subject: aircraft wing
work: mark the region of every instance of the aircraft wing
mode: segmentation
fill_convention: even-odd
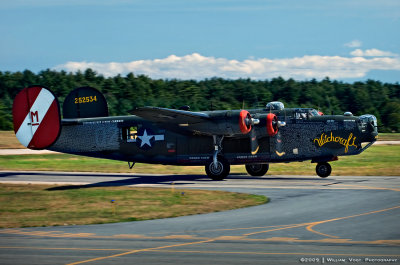
[[[150,121],[158,123],[166,123],[179,125],[180,124],[193,124],[205,122],[210,120],[210,116],[208,114],[200,112],[193,112],[181,110],[171,109],[156,107],[140,107],[133,111],[132,114],[143,118]]]
[[[256,143],[256,132],[252,129],[255,125],[260,123],[258,119],[254,119],[248,111],[244,110],[234,110],[205,112],[193,112],[189,111],[154,107],[140,107],[131,113],[152,122],[161,124],[171,130],[175,130],[178,132],[189,132],[199,134],[212,136],[216,135],[221,136],[236,136],[240,137],[253,131],[250,135],[253,138],[254,146],[259,147]]]

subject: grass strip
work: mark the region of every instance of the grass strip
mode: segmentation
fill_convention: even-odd
[[[0,170],[22,170],[84,172],[143,173],[153,174],[159,172],[163,174],[195,174],[204,175],[204,166],[172,166],[143,164],[137,163],[131,171],[126,162],[77,156],[64,154],[47,154],[45,155],[26,155],[0,156]],[[339,161],[332,162],[332,175],[348,175],[377,176],[381,175],[386,176],[398,176],[400,173],[400,145],[380,145],[371,147],[361,154],[354,156],[345,156],[339,157]],[[307,161],[305,162],[281,163],[270,165],[270,169],[267,175],[315,175],[315,165]],[[243,165],[235,165],[231,167],[231,173],[247,174]]]
[[[378,141],[400,141],[400,133],[379,133],[378,137]]]
[[[266,196],[218,191],[196,190],[178,190],[155,188],[107,187],[64,186],[0,184],[0,228],[6,228],[92,224],[134,221],[165,218],[207,213],[229,210],[263,204],[269,201]]]
[[[15,135],[14,131],[0,131],[0,149],[18,149],[25,148],[18,140]]]

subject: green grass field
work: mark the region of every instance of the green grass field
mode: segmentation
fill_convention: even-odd
[[[400,141],[400,133],[379,133],[378,137],[378,141]]]
[[[131,173],[142,173],[183,174],[205,174],[203,166],[170,166],[143,164],[137,163],[131,171],[126,162],[92,158],[63,154],[47,154],[45,155],[28,155],[0,156],[0,170],[24,170],[82,172],[108,172]],[[400,145],[380,145],[376,146],[372,146],[360,155],[339,157],[339,160],[331,163],[333,170],[331,175],[378,175],[391,176],[400,174]],[[311,164],[308,160],[308,162],[279,163],[270,165],[270,169],[267,175],[315,175],[315,164]],[[235,166],[231,166],[231,173],[246,173],[244,166]]]
[[[0,184],[0,228],[26,227],[64,225],[93,224],[119,222],[134,221],[165,218],[222,211],[263,204],[269,200],[265,196],[217,191],[187,190],[177,190],[149,188],[115,187],[93,187],[87,188],[76,186],[65,187],[40,185],[22,185]]]

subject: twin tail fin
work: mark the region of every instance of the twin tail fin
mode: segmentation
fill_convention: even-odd
[[[31,86],[24,89],[18,93],[14,100],[12,108],[14,131],[18,140],[26,147],[33,149],[45,149],[52,145],[58,138],[61,132],[61,115],[59,101],[52,91],[42,86]],[[97,117],[104,117],[108,116],[108,108],[106,100],[103,94],[94,88],[88,87],[80,87],[70,92],[65,99],[63,105],[63,109],[64,119],[73,119]]]

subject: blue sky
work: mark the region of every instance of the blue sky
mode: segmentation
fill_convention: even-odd
[[[350,82],[358,80],[375,79],[387,82],[400,82],[400,1],[396,0],[276,0],[271,1],[251,0],[244,1],[226,0],[148,0],[144,1],[128,0],[0,0],[0,71],[21,71],[28,69],[37,72],[48,68],[75,72],[89,67],[106,76],[132,72],[158,78],[202,79],[211,77],[267,79],[278,76],[300,80],[321,79],[327,76],[331,78]]]

